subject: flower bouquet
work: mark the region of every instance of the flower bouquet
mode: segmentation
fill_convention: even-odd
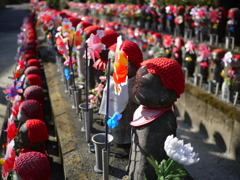
[[[166,138],[164,145],[164,148],[166,152],[169,157],[167,160],[163,160],[160,164],[152,157],[148,157],[148,160],[151,165],[155,168],[155,171],[158,177],[158,180],[179,180],[184,177],[188,176],[188,174],[185,170],[183,166],[184,165],[190,165],[196,163],[201,159],[199,158],[198,157],[198,153],[193,152],[193,148],[190,143],[184,145],[184,144],[183,140],[178,140],[178,138],[173,136],[174,135],[171,135]]]

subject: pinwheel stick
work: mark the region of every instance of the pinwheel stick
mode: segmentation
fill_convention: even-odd
[[[70,69],[72,73],[73,79],[72,83],[73,81],[73,87],[76,92],[76,86],[74,78],[75,77],[74,72],[72,61],[72,50],[73,46],[74,38],[73,38],[71,46],[69,41],[68,40],[69,53]]]
[[[105,124],[105,151],[108,151],[108,126],[107,122],[109,118],[109,97],[110,81],[110,72],[111,62],[109,58],[108,60],[108,64],[107,79],[107,96],[106,109]]]
[[[86,75],[85,82],[86,88],[85,86],[86,96],[86,110],[88,113],[88,47],[87,43],[85,43],[86,55],[86,60],[85,71]]]

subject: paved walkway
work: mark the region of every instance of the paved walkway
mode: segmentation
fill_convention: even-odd
[[[29,8],[28,4],[23,4],[19,5],[7,5],[5,9],[0,9],[0,127],[2,127],[2,125],[6,110],[6,106],[7,102],[5,98],[5,96],[2,90],[6,89],[7,85],[12,83],[12,79],[7,78],[13,76],[13,72],[15,67],[16,61],[14,58],[17,52],[17,35],[20,31],[20,28],[23,22],[24,17],[26,17],[29,13]]]

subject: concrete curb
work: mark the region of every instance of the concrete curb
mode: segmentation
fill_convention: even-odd
[[[47,82],[49,90],[49,95],[51,100],[51,104],[53,112],[53,117],[54,121],[59,142],[59,146],[61,150],[62,155],[62,159],[64,170],[65,179],[79,179],[83,180],[92,179],[98,179],[102,176],[97,174],[93,171],[93,165],[95,162],[95,158],[94,154],[89,154],[88,151],[87,145],[85,141],[85,134],[80,131],[81,123],[78,118],[74,111],[71,107],[71,103],[70,98],[64,91],[63,85],[60,79],[60,75],[56,69],[56,65],[52,63],[44,63],[44,68]]]

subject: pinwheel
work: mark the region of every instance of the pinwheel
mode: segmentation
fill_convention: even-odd
[[[12,85],[8,87],[9,88],[2,91],[6,94],[6,99],[9,100],[13,101],[15,97],[16,96],[24,91],[16,85],[14,84],[16,83],[12,83]]]
[[[56,45],[58,50],[60,54],[62,54],[65,59],[68,60],[70,59],[68,52],[68,48],[66,44],[63,39],[63,37],[59,34],[61,33],[57,33],[56,36]]]
[[[100,58],[100,54],[105,47],[101,42],[101,38],[103,37],[102,34],[102,30],[98,30],[96,35],[92,34],[90,36],[88,40],[86,41],[88,46],[88,52],[91,58],[95,63],[95,58]]]
[[[127,84],[128,72],[128,58],[126,54],[122,49],[122,38],[120,35],[117,39],[117,44],[115,57],[114,68],[113,78],[115,86],[115,93],[119,95],[121,91],[121,86],[125,85]]]

